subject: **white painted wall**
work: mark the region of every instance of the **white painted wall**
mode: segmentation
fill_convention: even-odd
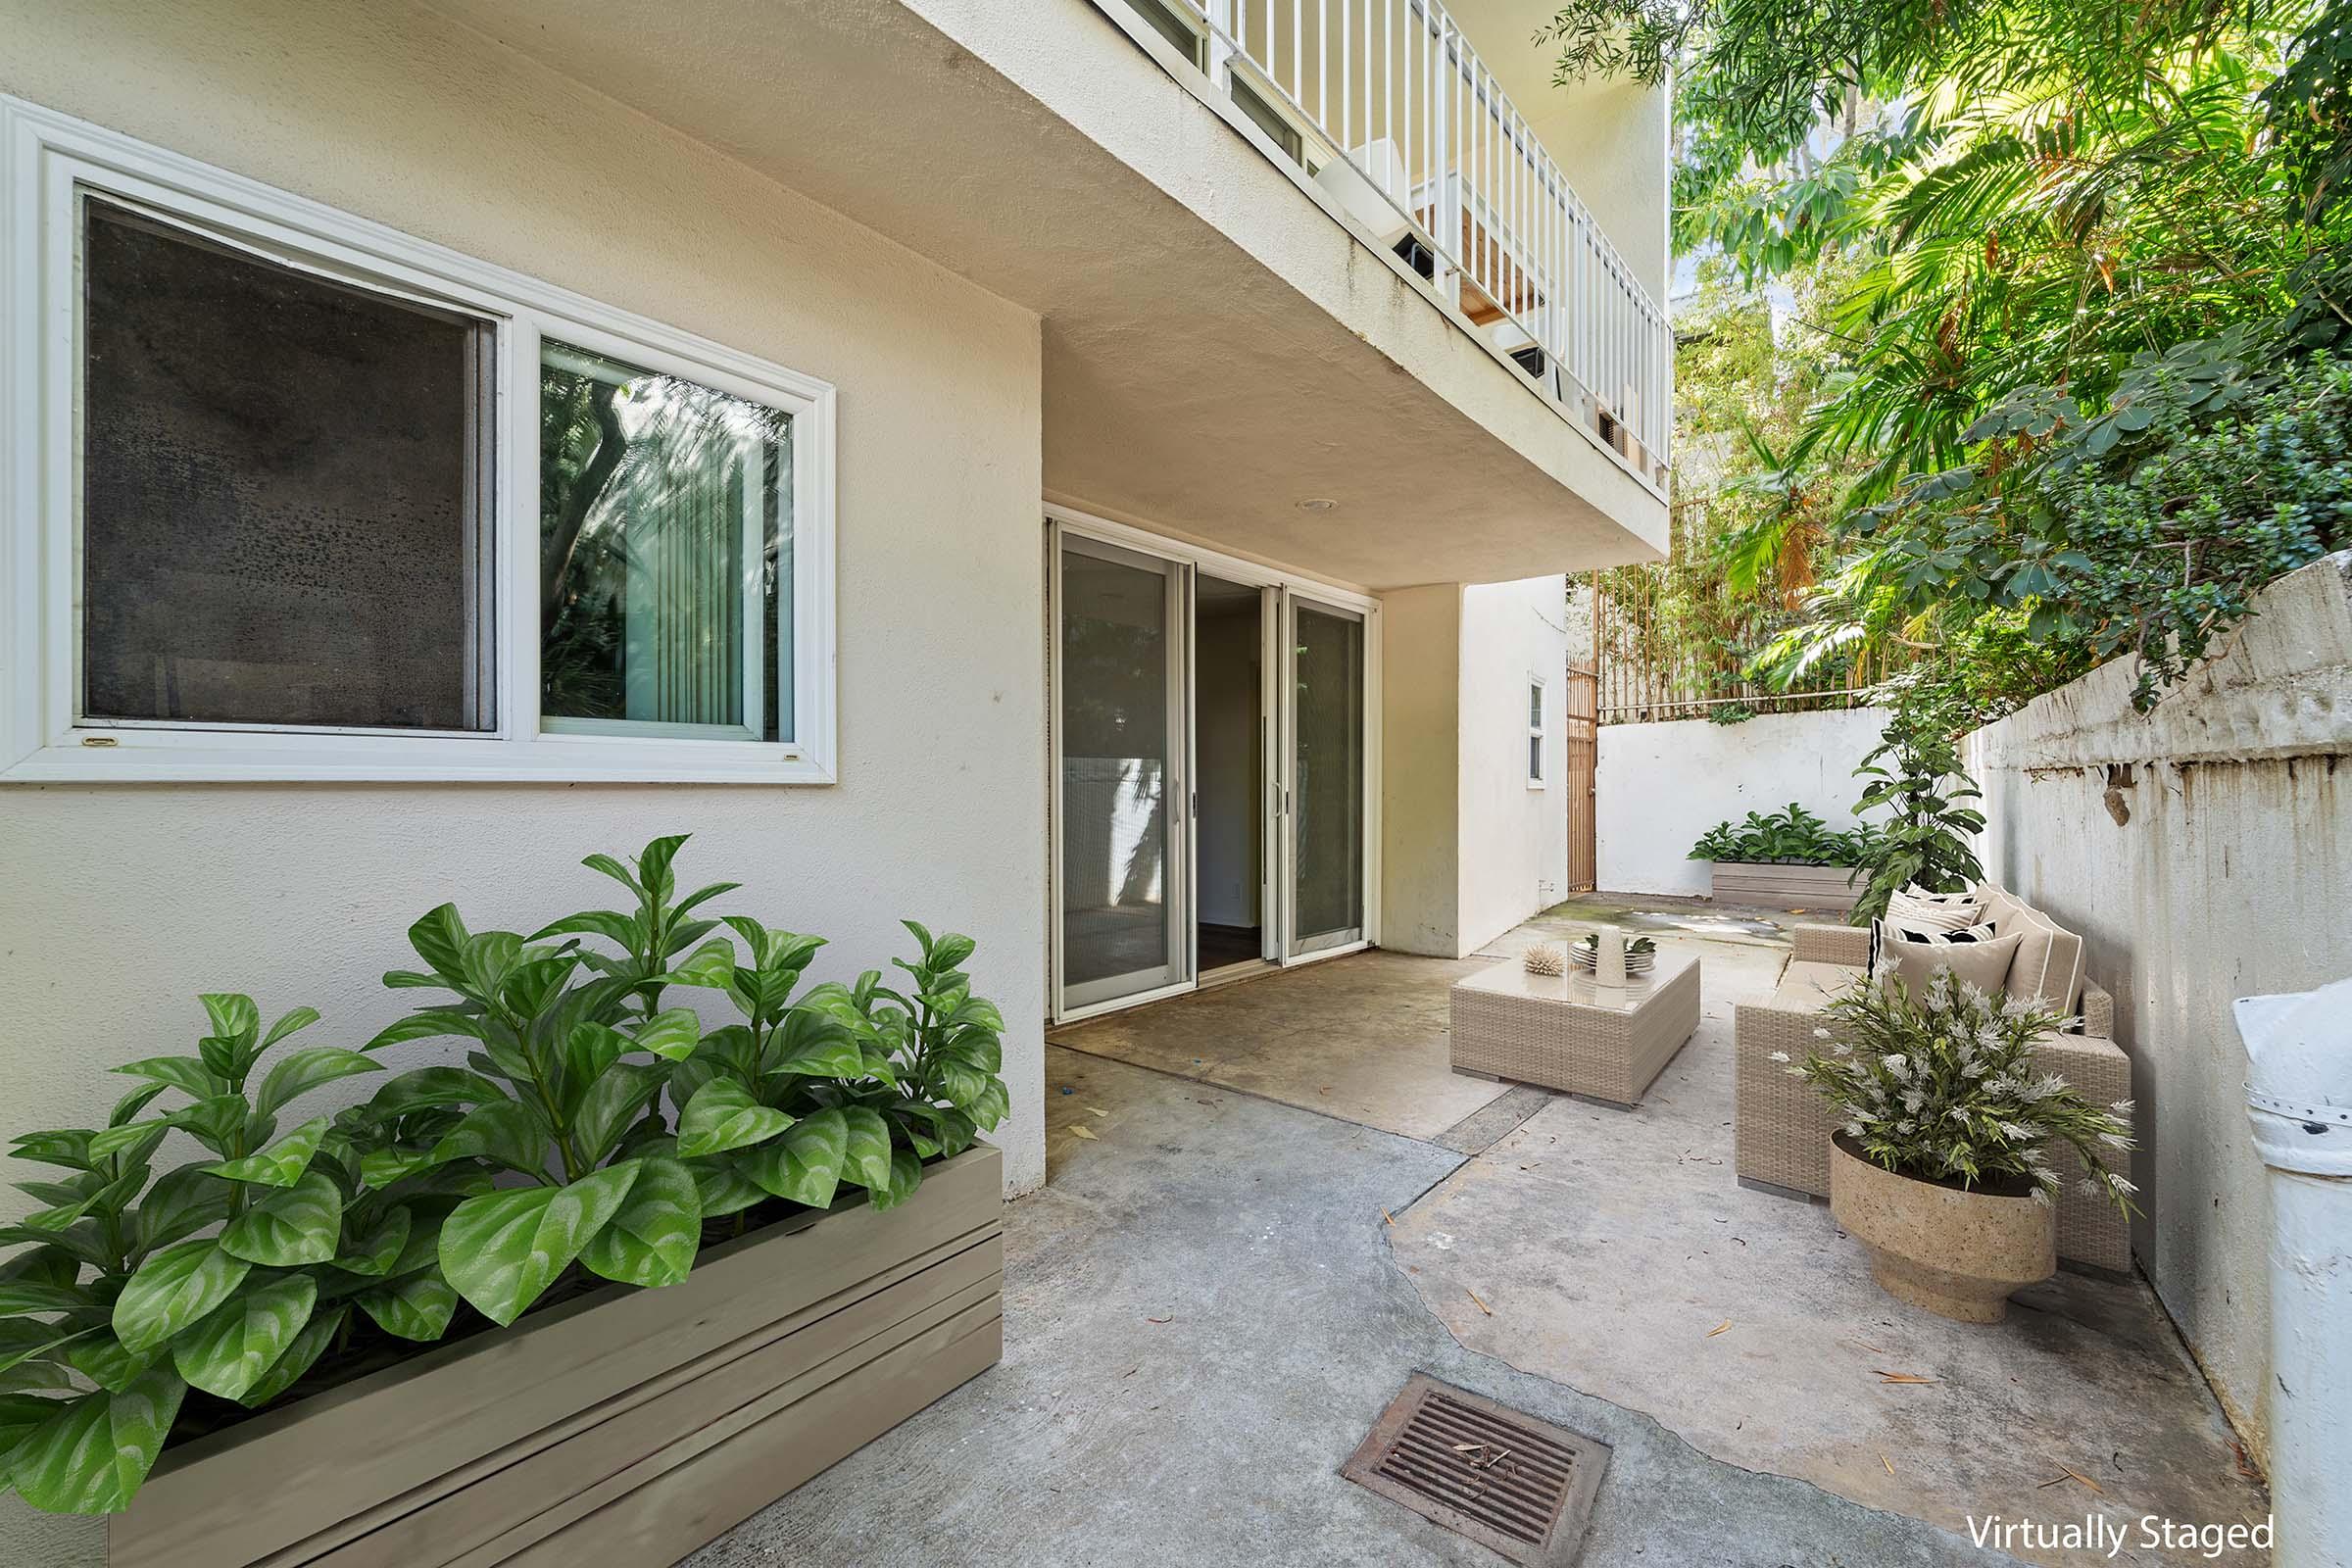
[[[1459,824],[1460,844],[1459,946],[1467,953],[1485,944],[1561,898],[1566,873],[1566,808],[1561,776],[1564,752],[1559,716],[1567,653],[1563,578],[1554,575],[1464,588],[1460,627]],[[1528,788],[1528,682],[1532,675],[1546,681],[1545,786]]]
[[[1456,584],[1437,584],[1382,594],[1382,878],[1381,946],[1396,951],[1451,957],[1459,955],[1460,842],[1457,827],[1461,775],[1458,753],[1462,593]]]
[[[1566,878],[1565,808],[1558,781],[1564,752],[1557,718],[1566,656],[1562,578],[1555,575],[1500,584],[1426,586],[1383,595],[1384,768],[1382,947],[1452,957],[1475,950],[1557,898]],[[1547,788],[1530,791],[1526,783],[1527,681],[1532,672],[1547,675],[1552,708],[1546,759]]]
[[[833,939],[814,973],[844,978],[901,949],[900,914],[976,935],[975,984],[1004,1005],[1012,1121],[1000,1133],[1013,1189],[1043,1180],[1044,844],[1039,320],[834,213],[438,17],[395,3],[322,6],[310,0],[204,0],[165,7],[128,0],[0,0],[0,88],[321,200],[829,379],[839,386],[840,783],[835,787],[11,787],[0,791],[0,981],[20,1025],[0,1032],[0,1135],[99,1118],[124,1086],[104,1069],[135,1056],[186,1050],[200,1031],[199,991],[248,989],[270,1015],[304,1002],[327,1014],[311,1039],[357,1043],[411,1004],[376,979],[405,960],[402,929],[417,912],[453,897],[476,925],[532,928],[556,912],[607,904],[612,890],[577,858],[690,830],[683,873],[743,880],[726,905]],[[12,1498],[0,1520],[0,1562],[56,1565],[86,1559],[90,1531],[24,1517]]]
[[[1710,864],[1687,858],[1695,839],[1721,821],[1799,804],[1841,830],[1851,824],[1851,807],[1864,788],[1852,770],[1878,741],[1886,719],[1881,709],[1856,709],[1760,716],[1732,726],[1693,720],[1603,725],[1599,728],[1596,784],[1596,884],[1605,891],[1701,897],[1710,894]]]
[[[2264,1168],[2251,1150],[2243,1088],[2248,1064],[2230,1012],[2237,996],[2307,991],[2352,974],[2352,552],[2309,565],[2271,587],[2236,640],[2143,717],[2129,708],[2133,672],[2127,660],[2103,667],[1970,737],[1969,766],[1987,794],[1986,873],[2085,937],[2088,972],[2116,997],[2117,1042],[2132,1055],[2142,1146],[2135,1162],[2146,1218],[2135,1227],[2134,1251],[2253,1451],[2263,1457],[2271,1380],[2266,1253],[2272,1217]]]

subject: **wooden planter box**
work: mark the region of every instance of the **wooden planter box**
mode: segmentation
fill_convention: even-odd
[[[1712,897],[1720,902],[1801,907],[1811,911],[1841,912],[1850,909],[1860,897],[1864,884],[1857,871],[1848,867],[1767,863],[1712,862]]]
[[[513,1331],[483,1333],[168,1451],[128,1510],[109,1520],[109,1568],[489,1568],[500,1564],[661,1568],[703,1544],[996,1362],[1002,1354],[1002,1156],[983,1145],[933,1167],[908,1202],[880,1214],[862,1203],[796,1217],[707,1250],[685,1282],[661,1290],[603,1288],[530,1317]]]

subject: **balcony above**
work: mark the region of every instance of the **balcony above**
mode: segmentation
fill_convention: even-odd
[[[778,11],[761,0],[690,0],[661,8],[582,8],[556,0],[436,0],[441,10],[1037,312],[1043,322],[1044,490],[1054,499],[1365,587],[1501,579],[1657,558],[1665,546],[1670,338],[1660,313],[1437,0],[858,0]]]

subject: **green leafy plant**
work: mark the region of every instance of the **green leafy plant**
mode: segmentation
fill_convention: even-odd
[[[1833,866],[1860,865],[1873,851],[1878,829],[1865,822],[1848,831],[1833,831],[1825,820],[1792,802],[1785,811],[1767,813],[1749,812],[1742,822],[1725,821],[1708,830],[1694,845],[1688,858],[1729,863],[1771,863]]]
[[[2122,7],[2072,0],[1974,0],[1960,7],[1876,0],[1837,8],[1783,0],[1564,0],[1539,36],[1558,43],[1557,81],[1605,74],[1675,86],[1674,242],[1699,262],[1695,300],[1678,313],[1677,430],[1725,486],[1710,503],[1740,513],[1713,577],[1675,595],[1705,602],[1709,623],[1738,627],[1742,675],[1788,691],[1872,664],[1873,657],[1967,662],[1980,625],[1993,617],[2019,656],[1988,667],[1984,693],[2012,707],[2114,658],[2135,658],[2142,709],[2244,620],[2264,583],[2352,540],[2352,396],[2340,366],[2352,343],[2352,2],[2215,6],[2167,0]],[[1722,438],[1753,407],[1770,434],[1770,457],[1751,457]],[[1811,569],[1794,577],[1752,570],[1794,547]],[[1759,313],[1772,321],[1769,353],[1751,335]]]
[[[423,968],[386,974],[387,987],[445,992],[364,1045],[279,1049],[318,1015],[299,1007],[267,1029],[247,996],[203,997],[211,1026],[194,1055],[151,1057],[117,1070],[143,1080],[103,1127],[24,1133],[13,1152],[68,1174],[18,1185],[45,1206],[0,1236],[18,1249],[0,1267],[0,1476],[37,1509],[100,1514],[127,1507],[196,1389],[216,1402],[210,1424],[310,1390],[359,1355],[444,1338],[468,1310],[500,1328],[582,1280],[660,1288],[685,1278],[708,1237],[743,1230],[760,1205],[824,1207],[848,1185],[885,1208],[914,1193],[926,1159],[957,1154],[1006,1114],[998,1008],[970,993],[972,939],[906,923],[920,950],[900,989],[868,970],[854,985],[799,983],[821,939],[697,912],[737,886],[720,882],[678,896],[672,868],[684,837],[659,838],[628,863],[598,854],[583,862],[626,888],[631,907],[573,913],[531,934],[470,930],[450,904],[427,912],[408,932]],[[468,1042],[466,1058],[398,1072],[359,1104],[293,1122],[293,1103],[337,1080],[383,1071],[382,1049],[428,1038]],[[742,1019],[709,1029],[674,990],[718,992]],[[157,1152],[182,1134],[206,1154],[156,1173]],[[185,1102],[149,1114],[168,1093]]]
[[[1888,812],[1880,831],[1864,845],[1859,864],[1869,877],[1849,918],[1859,925],[1884,914],[1892,893],[1913,885],[1934,893],[1960,892],[1984,877],[1972,839],[1985,827],[1983,813],[1960,803],[1982,796],[1962,769],[1957,739],[1970,725],[1948,681],[1937,681],[1922,673],[1896,682],[1893,689],[1888,720],[1879,745],[1862,760],[1855,776],[1871,779],[1854,810]]]
[[[1824,1007],[1823,1046],[1798,1063],[1782,1051],[1771,1056],[1821,1093],[1839,1120],[1841,1135],[1858,1154],[1888,1170],[1921,1180],[1976,1187],[2025,1183],[2046,1204],[2060,1192],[2060,1178],[2046,1156],[2049,1146],[2063,1142],[2082,1156],[2089,1190],[2105,1193],[2129,1214],[2133,1185],[2106,1161],[2134,1148],[2124,1119],[2132,1102],[2095,1107],[2059,1076],[2036,1067],[2033,1042],[2056,1031],[2064,1020],[2019,1000],[1994,998],[1939,969],[1917,999],[1897,980],[1885,976],[1852,988]]]

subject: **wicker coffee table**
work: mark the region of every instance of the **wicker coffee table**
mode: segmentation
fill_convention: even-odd
[[[1697,1027],[1700,1005],[1700,961],[1691,956],[1660,952],[1652,969],[1620,988],[1605,987],[1575,967],[1559,977],[1529,974],[1518,961],[1500,962],[1451,987],[1451,1065],[1458,1072],[1544,1086],[1623,1107],[1632,1107]]]

